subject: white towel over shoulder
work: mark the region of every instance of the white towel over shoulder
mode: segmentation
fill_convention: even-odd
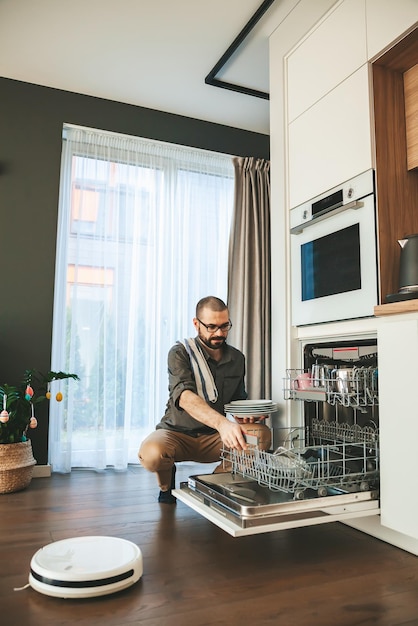
[[[189,355],[196,384],[198,395],[206,401],[212,403],[216,402],[218,396],[218,392],[211,372],[204,354],[197,341],[193,338],[185,339],[181,342],[184,346]]]

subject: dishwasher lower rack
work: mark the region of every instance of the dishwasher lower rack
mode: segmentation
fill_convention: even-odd
[[[260,451],[256,445],[250,445],[246,451],[240,451],[224,448],[221,453],[224,466],[234,474],[239,474],[245,477],[254,479],[260,484],[271,489],[293,494],[294,499],[304,499],[306,490],[315,490],[320,497],[341,492],[367,491],[378,486],[379,478],[379,455],[377,434],[373,437],[368,432],[354,441],[352,435],[353,431],[349,430],[350,435],[347,440],[336,440],[308,446],[300,445],[305,439],[297,436],[298,447],[279,447],[273,452]],[[340,436],[344,429],[337,432]],[[292,437],[292,442],[297,438]]]

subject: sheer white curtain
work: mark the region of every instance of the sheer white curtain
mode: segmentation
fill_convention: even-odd
[[[51,405],[49,440],[50,462],[54,471],[67,472],[76,467],[124,469],[128,463],[138,463],[137,450],[142,439],[152,430],[163,414],[167,397],[167,352],[175,340],[194,335],[192,319],[196,302],[203,296],[214,294],[226,301],[229,233],[233,208],[234,172],[231,156],[83,128],[66,126],[64,130],[61,175],[55,287],[52,369],[76,372],[81,379],[63,384],[64,401]]]

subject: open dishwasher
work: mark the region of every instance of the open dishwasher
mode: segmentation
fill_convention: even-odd
[[[377,343],[371,342],[310,345],[304,348],[304,368],[300,370],[287,370],[284,382],[285,399],[303,402],[303,426],[274,429],[278,445],[272,450],[260,449],[258,439],[251,435],[247,437],[248,451],[223,449],[221,456],[224,473],[202,474],[192,476],[172,493],[180,500],[230,534],[235,537],[374,515],[379,514],[379,443],[377,375]]]

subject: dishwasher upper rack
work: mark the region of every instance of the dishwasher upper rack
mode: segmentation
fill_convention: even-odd
[[[281,491],[293,494],[295,499],[302,499],[307,489],[315,490],[321,498],[336,489],[346,492],[365,491],[377,487],[379,480],[379,449],[377,433],[370,441],[369,434],[360,441],[344,440],[336,440],[331,443],[286,448],[282,445],[272,453],[257,449],[257,445],[252,445],[245,451],[232,450],[224,447],[221,452],[221,458],[232,473],[254,479],[260,484],[274,491]],[[305,440],[297,438],[298,445]]]
[[[318,378],[309,370],[299,369],[287,369],[283,384],[284,399],[289,400],[314,401],[325,401],[334,406],[339,405],[354,408],[378,405],[378,367],[356,367],[340,369],[327,367],[324,375]],[[306,376],[303,388],[301,388],[299,381],[302,375]]]

